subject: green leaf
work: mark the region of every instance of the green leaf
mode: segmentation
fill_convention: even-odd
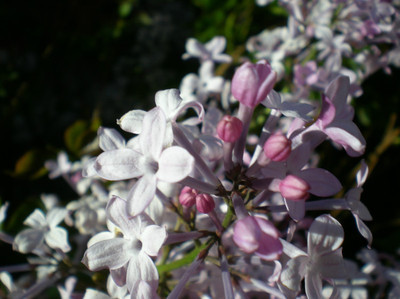
[[[205,249],[208,245],[209,244],[205,243],[198,247],[197,247],[190,252],[186,254],[183,258],[164,265],[158,265],[157,268],[160,275],[167,272],[180,268],[187,265],[191,264],[199,254],[201,250]]]
[[[44,152],[37,149],[31,149],[21,156],[17,161],[15,165],[14,171],[11,175],[18,177],[23,177],[33,179],[38,178],[42,176],[48,172],[43,166],[46,159]]]

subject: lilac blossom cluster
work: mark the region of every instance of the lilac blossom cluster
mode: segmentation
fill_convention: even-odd
[[[318,167],[318,148],[327,141],[351,157],[358,158],[365,152],[366,142],[355,122],[351,99],[361,93],[360,85],[367,76],[380,68],[390,72],[389,65],[400,66],[399,9],[390,1],[283,1],[279,1],[289,12],[288,26],[265,31],[248,40],[247,48],[258,61],[243,57],[231,80],[214,74],[217,64],[231,64],[233,58],[225,53],[226,39],[218,35],[204,45],[195,39],[188,39],[183,59],[196,58],[200,63],[199,73],[185,75],[179,89],[160,90],[155,96],[155,107],[148,111],[130,110],[117,121],[121,129],[131,136],[127,141],[115,128],[99,128],[97,142],[103,153],[95,157],[85,157],[72,163],[64,152],[59,153],[57,161],[46,162],[51,178],[62,176],[80,197],[63,207],[55,195],[44,194],[42,198],[46,211],[37,209],[23,222],[28,227],[14,236],[0,231],[1,240],[12,245],[14,250],[29,255],[27,264],[3,267],[0,277],[11,298],[31,298],[57,283],[61,298],[219,298],[295,298],[368,298],[368,288],[378,286],[378,294],[390,286],[389,297],[396,298],[400,293],[400,268],[387,256],[381,255],[372,249],[372,234],[364,222],[373,219],[360,198],[368,173],[368,165],[361,159],[354,188],[343,190],[341,182],[329,170]],[[342,256],[344,228],[328,211],[346,210],[354,216],[356,226],[368,245],[359,255],[362,267]],[[255,134],[250,128],[256,109],[264,111],[265,121]],[[84,274],[92,283],[82,288],[77,279]],[[14,282],[12,273],[35,273],[34,277],[21,275]],[[2,205],[0,222],[5,221],[7,205]],[[273,89],[279,81],[285,84],[281,92]],[[345,66],[346,59],[356,62],[352,69]],[[308,99],[313,91],[319,94],[319,100]],[[391,47],[385,52],[379,48],[383,43]],[[107,277],[93,274],[106,269]],[[292,61],[291,69],[285,69],[285,61]],[[260,6],[270,2],[258,0]]]

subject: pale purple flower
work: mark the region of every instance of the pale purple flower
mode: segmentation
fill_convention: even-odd
[[[206,61],[200,66],[198,75],[193,73],[187,74],[182,80],[180,85],[181,95],[184,101],[191,102],[198,101],[202,103],[206,101],[209,96],[216,94],[220,94],[223,90],[225,81],[223,77],[214,75],[214,64],[210,61]]]
[[[282,285],[290,291],[297,293],[301,290],[301,281],[305,278],[305,291],[308,298],[322,298],[322,281],[327,280],[346,277],[346,273],[343,260],[341,245],[344,239],[344,232],[342,227],[338,221],[329,215],[325,214],[316,218],[310,227],[307,237],[307,253],[302,251],[294,246],[283,240],[284,251],[291,259],[287,262],[282,271],[280,278]]]
[[[327,170],[320,168],[312,168],[307,166],[309,158],[310,160],[311,149],[309,144],[305,142],[301,145],[293,149],[288,159],[283,162],[276,162],[272,161],[262,168],[261,172],[264,178],[269,178],[273,179],[272,183],[266,187],[275,192],[281,192],[279,185],[281,181],[289,175],[292,175],[299,178],[307,183],[310,188],[309,188],[308,192],[317,196],[327,197],[336,194],[342,188],[341,184],[335,176]],[[293,219],[298,220],[302,219],[305,214],[305,200],[293,200],[288,198],[284,198],[289,214]]]
[[[57,159],[55,161],[53,160],[49,160],[45,162],[45,166],[49,171],[49,177],[50,179],[54,179],[60,176],[67,174],[71,171],[72,167],[72,165],[69,160],[67,155],[66,152],[62,151],[57,155]]]
[[[225,37],[221,36],[215,36],[208,42],[203,45],[199,41],[194,38],[189,38],[186,42],[186,53],[183,54],[182,59],[187,59],[192,58],[198,58],[202,64],[206,61],[213,61],[223,63],[230,63],[232,59],[229,55],[222,53],[225,49],[226,45],[226,41]]]
[[[110,201],[107,207],[107,214],[110,221],[109,227],[110,231],[97,234],[90,240],[82,262],[92,271],[97,271],[103,269],[109,269],[115,283],[120,286],[126,285],[131,294],[131,298],[141,298],[139,294],[147,293],[147,298],[151,298],[158,285],[158,272],[151,258],[157,255],[166,238],[166,233],[165,228],[156,225],[146,214],[142,213],[135,217],[130,217],[127,213],[127,202],[119,197],[113,197]]]
[[[204,109],[201,103],[196,100],[198,99],[182,100],[181,93],[178,89],[165,89],[167,90],[158,91],[155,96],[155,102],[157,107],[161,108],[166,118],[167,126],[166,130],[165,130],[164,145],[167,146],[171,145],[173,141],[173,135],[171,127],[171,124],[176,122],[177,118],[183,114],[187,109],[192,108],[197,114],[197,118],[192,118],[190,124],[194,125],[200,123],[204,117]],[[140,134],[142,130],[144,118],[147,112],[140,110],[131,110],[120,118],[117,122],[123,130],[135,134]]]
[[[53,208],[46,215],[39,209],[35,209],[23,223],[31,227],[20,232],[15,238],[13,245],[14,250],[16,250],[22,253],[26,253],[31,252],[40,247],[45,243],[50,247],[54,249],[59,249],[66,253],[71,249],[68,243],[68,235],[67,230],[57,225],[67,216],[67,210],[63,208]]]
[[[139,136],[140,152],[134,149],[126,148],[107,151],[103,153],[96,159],[95,168],[98,174],[102,177],[108,180],[122,180],[134,178],[139,178],[128,195],[129,211],[132,216],[140,214],[150,203],[153,199],[155,195],[158,180],[170,183],[178,182],[182,180],[191,173],[194,167],[194,158],[184,149],[177,146],[173,146],[163,149],[165,133],[167,126],[165,115],[159,106],[147,112],[143,120],[143,127]]]
[[[368,241],[368,245],[371,246],[372,240],[372,234],[368,227],[364,224],[363,220],[370,221],[372,220],[372,217],[366,206],[360,201],[361,195],[363,191],[362,185],[365,183],[368,173],[368,167],[364,160],[361,163],[361,167],[356,176],[357,184],[356,188],[352,188],[346,193],[345,198],[350,210],[355,218],[357,227],[361,235]]]

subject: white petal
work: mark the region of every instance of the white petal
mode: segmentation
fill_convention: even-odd
[[[140,110],[132,110],[127,113],[120,118],[122,119],[117,120],[117,122],[123,130],[134,134],[139,134],[142,130],[142,125],[143,119],[146,113],[146,111]]]
[[[357,187],[358,187],[362,186],[365,182],[368,175],[368,166],[365,162],[365,160],[362,160],[361,163],[361,167],[359,171],[358,171],[356,176],[357,180]]]
[[[101,154],[97,158],[94,166],[98,175],[105,179],[110,180],[120,180],[129,179],[141,176],[143,173],[143,156],[138,152],[131,149],[125,148],[116,150],[108,151]]]
[[[21,232],[15,237],[13,245],[13,249],[22,253],[26,253],[31,252],[37,247],[42,244],[42,243],[44,239],[44,231],[35,229],[26,229]]]
[[[299,291],[301,287],[301,282],[305,274],[306,265],[309,258],[306,256],[301,255],[289,260],[282,272],[280,278],[282,284],[289,289],[293,291]]]
[[[109,240],[101,241],[92,245],[92,246],[87,249],[81,262],[86,265],[91,271],[97,271],[103,269],[116,269],[120,268],[126,264],[131,258],[137,254],[131,246],[132,241],[121,238],[114,238]]]
[[[108,128],[100,127],[97,132],[97,133],[99,137],[99,146],[103,151],[114,150],[116,149],[125,147],[125,140],[121,134],[116,130],[111,128]]]
[[[164,141],[165,136],[166,124],[166,117],[164,113],[160,107],[156,107],[151,110],[147,112],[143,120],[143,125],[141,134],[139,135],[141,148],[142,153],[147,157],[151,157],[154,161],[158,161],[158,159],[161,153]]]
[[[177,146],[173,146],[168,148],[163,151],[159,160],[159,169],[156,174],[158,179],[170,183],[179,182],[191,173],[194,167],[194,159],[186,150],[182,148]]]
[[[152,256],[157,256],[159,251],[165,240],[167,236],[165,228],[157,225],[151,225],[146,227],[140,237],[142,244],[142,249],[147,255]]]
[[[368,246],[370,247],[372,243],[373,237],[373,236],[370,230],[360,218],[356,215],[354,215],[356,222],[357,227],[360,233],[368,242]]]
[[[111,239],[115,237],[114,233],[106,231],[105,232],[101,232],[95,235],[88,241],[87,246],[88,248],[95,244],[95,243],[99,243],[98,242]]]
[[[134,287],[138,286],[141,280],[145,281],[153,287],[158,285],[158,274],[157,269],[154,264],[151,258],[141,251],[137,256],[131,259],[128,265],[127,274],[127,286],[131,293],[135,293]]]
[[[343,279],[350,276],[347,272],[345,267],[344,260],[342,254],[342,247],[330,253],[323,255],[317,260],[317,264],[313,268],[315,272],[319,272],[322,277],[326,279],[332,278],[333,279]]]
[[[34,228],[37,228],[47,226],[47,223],[45,215],[40,209],[35,209],[34,212],[32,212],[24,222],[24,224],[30,226]]]
[[[45,234],[45,240],[48,245],[52,248],[56,249],[58,248],[62,250],[63,252],[67,252],[71,249],[68,243],[67,235],[67,231],[63,228],[59,227],[53,227],[52,229]]]
[[[134,186],[131,190],[128,195],[128,211],[131,216],[135,216],[143,212],[151,202],[155,196],[156,188],[156,183],[157,179],[155,175],[145,175],[136,182]]]
[[[341,225],[336,219],[329,215],[325,214],[316,218],[310,227],[308,234],[308,251],[309,255],[321,255],[338,249],[341,245],[344,239],[344,233],[343,229]]]
[[[166,90],[158,91],[155,96],[155,100],[157,107],[160,107],[163,111],[166,117],[170,118],[173,113],[178,107],[182,101],[181,97],[180,96],[180,91],[177,89],[168,89]]]
[[[110,299],[110,296],[109,296],[102,292],[95,290],[96,289],[87,288],[84,295],[83,299]]]
[[[135,240],[140,236],[140,220],[136,217],[131,218],[128,212],[128,206],[127,202],[123,199],[116,196],[113,196],[109,202],[106,209],[107,214],[107,218],[121,230],[125,238]]]
[[[51,227],[57,226],[60,222],[64,220],[64,219],[67,215],[68,211],[66,209],[62,208],[52,208],[48,213],[46,217],[48,225]]]
[[[305,280],[305,289],[307,297],[308,298],[322,298],[322,281],[318,273],[312,272],[310,272],[306,275]]]

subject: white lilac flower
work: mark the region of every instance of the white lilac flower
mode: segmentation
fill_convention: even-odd
[[[165,149],[163,147],[166,129],[167,127],[166,118],[163,111],[160,107],[155,107],[151,111],[147,112],[143,120],[143,126],[139,136],[140,152],[136,150],[128,148],[117,149],[104,152],[96,159],[95,166],[96,172],[103,178],[109,180],[122,180],[134,178],[139,178],[128,195],[129,211],[132,216],[140,214],[150,203],[155,196],[158,180],[173,183],[178,182],[182,180],[191,173],[194,167],[194,158],[184,149],[177,146],[172,146]]]
[[[327,280],[346,277],[346,273],[343,260],[341,245],[344,239],[344,232],[342,227],[338,221],[329,215],[325,214],[316,218],[310,227],[307,238],[307,245],[308,243],[307,253],[302,251],[293,245],[283,240],[284,252],[291,258],[283,268],[280,278],[281,284],[290,292],[299,293],[301,286],[301,281],[305,279],[305,291],[308,298],[322,298],[322,292],[323,280]]]
[[[153,222],[147,215],[143,213],[133,217],[128,215],[126,209],[127,202],[119,197],[113,197],[110,201],[107,207],[107,213],[109,221],[109,232],[103,232],[96,235],[90,240],[82,261],[90,270],[95,271],[103,269],[109,269],[114,282],[119,286],[126,286],[131,294],[131,298],[141,298],[142,292],[147,292],[147,298],[152,298],[155,291],[158,285],[158,272],[151,257],[157,256],[160,249],[166,238],[166,233],[165,228],[153,224]]]
[[[63,151],[61,151],[57,156],[57,161],[51,160],[45,162],[45,166],[49,171],[49,178],[53,179],[68,173],[71,171],[72,165],[69,160],[67,154]]]
[[[20,232],[15,238],[13,245],[14,250],[16,250],[22,253],[26,253],[31,252],[43,245],[44,242],[50,247],[54,249],[59,249],[67,253],[70,249],[67,237],[68,235],[67,230],[57,225],[67,216],[67,210],[63,208],[53,208],[45,215],[43,211],[37,209],[31,214],[28,217],[23,223],[31,227]]]
[[[220,76],[214,76],[214,64],[210,61],[206,61],[200,66],[199,71],[199,75],[192,73],[185,76],[182,80],[180,85],[181,95],[184,100],[188,102],[192,102],[197,101],[204,103],[210,95],[217,94],[221,93],[224,87],[224,78]]]
[[[206,61],[211,61],[223,63],[229,63],[233,60],[229,55],[222,53],[225,49],[226,45],[226,41],[225,37],[221,36],[215,36],[208,42],[203,45],[199,41],[194,38],[189,38],[186,42],[186,52],[182,56],[183,59],[195,58],[199,59],[202,64]]]

